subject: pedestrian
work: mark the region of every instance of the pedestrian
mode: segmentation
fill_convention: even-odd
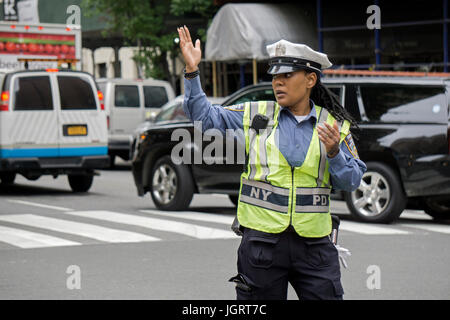
[[[192,42],[188,27],[178,28],[181,49],[185,62],[185,95],[183,108],[187,116],[193,121],[201,121],[203,132],[209,128],[228,129],[243,129],[245,138],[246,166],[242,174],[237,216],[243,235],[238,251],[238,275],[229,280],[236,282],[237,300],[270,299],[286,299],[288,283],[292,285],[300,299],[343,299],[338,251],[329,238],[331,232],[330,197],[331,188],[353,191],[359,186],[363,174],[367,168],[359,158],[349,128],[356,123],[342,106],[336,96],[323,86],[320,80],[321,70],[331,66],[327,56],[303,44],[297,44],[282,40],[267,46],[270,60],[268,73],[272,75],[272,85],[277,102],[260,101],[227,107],[211,106],[201,88],[198,66],[201,60],[200,41]]]

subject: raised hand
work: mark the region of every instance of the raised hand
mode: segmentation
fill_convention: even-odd
[[[177,29],[179,35],[180,43],[180,47],[186,66],[186,72],[190,73],[196,71],[201,60],[201,52],[200,41],[198,38],[195,43],[195,48],[190,35],[189,30],[186,26],[184,26]]]
[[[324,143],[326,150],[327,154],[332,158],[337,155],[339,151],[339,147],[340,135],[336,120],[335,121],[332,128],[326,121],[323,125],[318,125],[317,127],[319,139]]]

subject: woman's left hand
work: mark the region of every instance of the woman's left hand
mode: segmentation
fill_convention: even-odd
[[[326,151],[328,156],[332,158],[336,156],[339,152],[339,147],[340,135],[339,130],[336,119],[332,127],[326,122],[317,126],[318,134],[320,141],[325,145]]]

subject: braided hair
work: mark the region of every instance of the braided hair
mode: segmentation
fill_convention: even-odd
[[[329,89],[325,86],[324,86],[320,80],[320,76],[318,74],[316,85],[311,89],[310,99],[314,101],[314,103],[328,110],[331,114],[337,121],[341,121],[348,120],[352,128],[358,128],[357,122],[351,114],[341,105],[339,97]]]

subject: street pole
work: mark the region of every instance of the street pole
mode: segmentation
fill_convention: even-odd
[[[253,83],[255,86],[258,82],[257,77],[257,63],[256,59],[253,59]]]
[[[212,66],[213,88],[213,97],[217,97],[217,74],[216,65],[216,61],[212,61]]]

